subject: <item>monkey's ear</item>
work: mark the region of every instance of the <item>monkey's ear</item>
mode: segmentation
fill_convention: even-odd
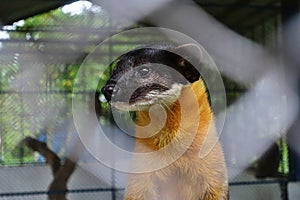
[[[192,43],[187,43],[189,44],[185,44],[175,47],[175,52],[183,58],[179,60],[180,71],[190,83],[192,83],[196,81],[200,78],[200,71],[202,59],[202,52],[201,47],[196,44]]]
[[[179,55],[184,57],[186,59],[193,62],[194,63],[198,65],[201,63],[202,59],[202,52],[201,47],[194,43],[188,43],[186,44],[180,45],[174,48],[175,52],[175,53],[179,54]],[[185,60],[184,59],[179,62],[182,62],[178,64],[183,65],[184,65]]]

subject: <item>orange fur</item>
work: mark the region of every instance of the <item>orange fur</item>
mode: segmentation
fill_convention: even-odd
[[[223,153],[217,137],[214,119],[211,109],[208,102],[205,86],[202,80],[199,80],[187,87],[183,88],[179,99],[166,109],[166,114],[167,118],[163,128],[158,133],[151,137],[147,138],[140,138],[136,139],[135,152],[142,153],[160,150],[174,142],[174,147],[185,148],[187,149],[179,158],[169,165],[161,169],[155,171],[136,174],[130,174],[125,197],[126,200],[206,200],[228,200],[228,188],[225,161]],[[137,114],[137,125],[142,126],[155,122],[155,117],[160,118],[161,116],[153,114],[151,122],[148,111],[139,111]],[[141,160],[133,158],[133,166],[142,168],[151,165],[155,166],[155,160]],[[204,146],[204,140],[206,146],[210,146],[211,148],[207,155],[202,158],[199,156],[201,148]],[[163,151],[161,159],[172,157],[175,152]],[[136,135],[149,134],[143,129],[136,127]],[[190,137],[194,137],[191,144],[188,147],[185,141]],[[180,110],[182,105],[185,110]],[[193,130],[197,130],[194,135]],[[194,121],[200,118],[200,121]]]

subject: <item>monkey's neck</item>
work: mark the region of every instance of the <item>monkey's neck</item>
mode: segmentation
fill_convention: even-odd
[[[170,106],[165,108],[166,115],[166,119],[162,128],[155,134],[150,137],[146,136],[152,134],[153,130],[139,127],[144,127],[152,123],[155,123],[159,122],[162,118],[161,113],[151,115],[152,121],[149,115],[149,111],[139,111],[137,114],[137,126],[136,128],[137,144],[142,147],[135,150],[140,151],[149,151],[158,150],[164,147],[173,141],[179,145],[188,145],[184,142],[192,138],[192,142],[188,149],[198,151],[200,148],[208,131],[208,129],[212,121],[212,115],[207,96],[205,86],[202,80],[198,80],[189,86],[182,89],[179,99]],[[156,124],[152,124],[153,128]]]

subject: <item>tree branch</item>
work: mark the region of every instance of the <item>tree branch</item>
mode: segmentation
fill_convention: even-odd
[[[68,180],[74,171],[76,167],[76,163],[71,160],[72,159],[66,158],[64,164],[61,164],[61,160],[52,150],[47,147],[46,143],[42,142],[30,137],[26,137],[23,141],[24,144],[31,149],[38,152],[43,156],[45,157],[46,161],[50,166],[52,170],[52,173],[54,178],[50,185],[48,189],[48,199],[51,200],[66,200],[67,184]]]
[[[44,142],[38,141],[38,140],[31,137],[26,137],[23,141],[25,145],[34,151],[36,151],[40,153],[41,155],[45,157],[47,163],[50,165],[53,175],[54,177],[61,165],[61,160],[52,150],[48,148],[47,144]]]

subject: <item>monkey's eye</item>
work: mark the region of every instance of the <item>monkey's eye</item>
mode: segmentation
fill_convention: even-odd
[[[140,67],[135,73],[135,76],[138,77],[145,78],[149,76],[151,71],[151,70],[150,68],[146,66],[144,66]]]

